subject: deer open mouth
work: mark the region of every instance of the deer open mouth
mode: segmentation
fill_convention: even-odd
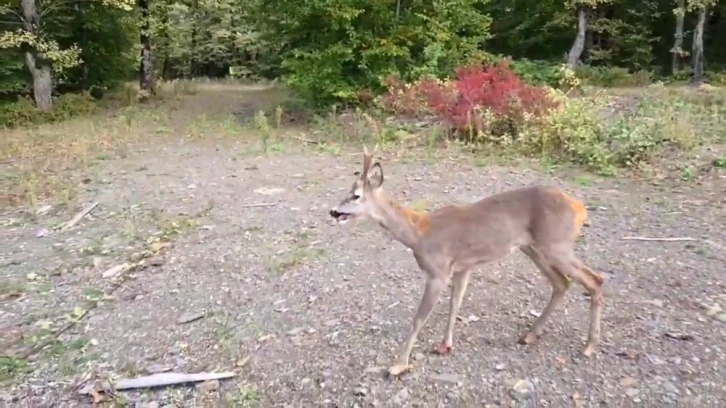
[[[348,219],[352,217],[352,214],[339,212],[335,210],[330,210],[329,214],[334,218],[335,218],[337,222],[342,223],[344,223],[348,221]]]

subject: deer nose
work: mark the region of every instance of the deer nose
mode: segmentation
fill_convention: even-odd
[[[333,209],[332,208],[329,212],[329,215],[334,218],[337,218],[340,214],[337,210]]]

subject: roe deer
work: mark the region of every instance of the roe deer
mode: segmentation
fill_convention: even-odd
[[[467,205],[447,206],[428,212],[418,212],[404,208],[386,196],[382,189],[384,178],[380,162],[373,163],[372,156],[364,146],[362,173],[358,173],[347,197],[328,213],[341,224],[356,217],[370,217],[391,233],[393,237],[412,250],[416,260],[426,277],[425,290],[414,317],[412,328],[395,362],[388,370],[389,374],[395,376],[411,369],[409,357],[418,335],[448,283],[452,283],[448,321],[443,341],[436,348],[437,353],[446,354],[452,350],[454,325],[473,267],[502,259],[519,248],[531,260],[552,285],[551,298],[541,314],[526,333],[519,340],[519,344],[532,344],[543,333],[543,327],[553,311],[560,306],[572,280],[584,286],[591,296],[588,340],[582,353],[588,358],[598,349],[603,298],[603,278],[585,265],[574,255],[573,246],[587,217],[586,206],[557,188],[537,185],[498,193]]]

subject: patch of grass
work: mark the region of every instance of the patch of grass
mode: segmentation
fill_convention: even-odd
[[[311,234],[306,231],[300,231],[286,234],[290,237],[288,244],[291,249],[279,253],[277,257],[274,257],[270,260],[268,268],[272,271],[278,274],[283,274],[290,270],[322,257],[326,254],[325,249],[316,247],[316,242],[311,240],[312,238]]]
[[[26,361],[22,359],[19,359],[7,356],[0,356],[0,384],[10,381],[14,380],[17,376],[21,375],[30,371],[30,367]]]
[[[251,138],[251,132],[245,131],[233,117],[241,102],[252,104],[262,110],[272,109],[273,124],[278,127],[282,124],[284,112],[279,106],[288,93],[283,89],[260,90],[260,86],[234,81],[200,81],[176,81],[160,84],[158,96],[142,103],[138,100],[138,84],[130,84],[117,91],[107,93],[101,104],[105,110],[103,115],[96,114],[97,109],[80,111],[71,115],[59,116],[59,121],[28,127],[18,127],[3,130],[3,135],[0,139],[0,207],[26,205],[35,209],[47,200],[59,200],[71,208],[75,207],[79,186],[83,180],[92,178],[94,168],[99,162],[119,157],[126,157],[140,144],[157,141],[162,137],[181,137],[197,141],[227,139],[240,141],[240,135]],[[80,110],[82,100],[70,101],[66,104],[60,103],[57,108]]]
[[[247,384],[239,388],[237,392],[228,394],[225,398],[227,403],[233,406],[238,407],[255,407],[259,406],[259,392],[256,386],[251,384]]]
[[[681,176],[680,177],[682,181],[686,181],[688,182],[693,181],[696,177],[696,170],[692,167],[688,166],[690,167],[683,168],[681,172]]]
[[[575,177],[575,182],[579,185],[585,187],[587,187],[591,185],[593,181],[590,177],[582,175],[580,175]]]

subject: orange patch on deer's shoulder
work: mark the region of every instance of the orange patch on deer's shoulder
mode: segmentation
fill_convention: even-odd
[[[430,228],[430,220],[429,215],[425,213],[412,211],[410,210],[406,210],[406,214],[409,221],[412,225],[414,225],[421,234],[426,234]]]
[[[575,237],[579,236],[582,227],[588,217],[588,213],[586,208],[584,204],[580,201],[570,196],[564,192],[560,191],[560,193],[563,197],[574,213],[575,217]]]
[[[403,216],[405,216],[408,222],[415,227],[420,234],[425,234],[429,231],[430,227],[430,218],[428,214],[424,212],[415,211],[404,208],[397,204],[392,203],[398,210]]]

